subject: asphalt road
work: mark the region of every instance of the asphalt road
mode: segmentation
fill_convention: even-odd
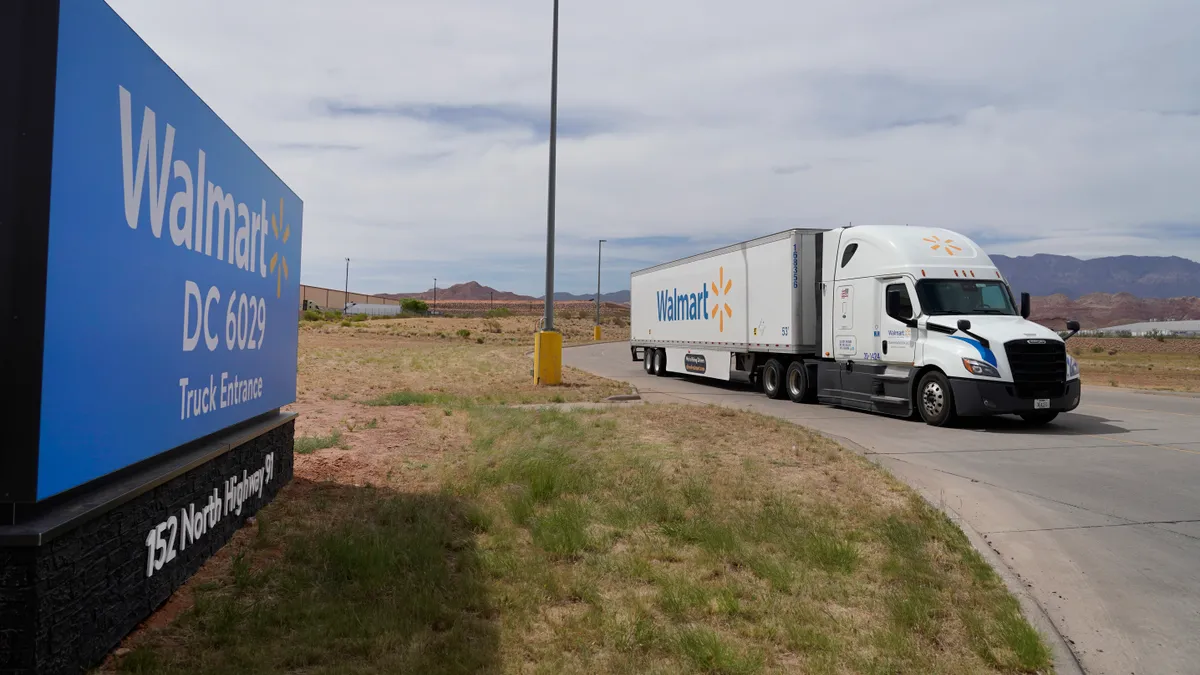
[[[1046,427],[1028,430],[1015,416],[976,420],[958,428],[933,428],[924,424],[838,408],[770,400],[747,387],[673,376],[663,378],[644,375],[641,362],[631,362],[627,343],[609,343],[565,349],[564,364],[633,384],[647,401],[704,403],[737,407],[779,417],[852,441],[899,477],[943,503],[986,540],[1021,581],[1060,634],[1085,672],[1100,675],[1200,673],[1200,399],[1085,386],[1080,407]]]

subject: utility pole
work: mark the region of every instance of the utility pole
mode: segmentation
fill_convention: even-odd
[[[435,276],[433,279],[434,283],[433,290],[433,310],[436,311],[437,307],[436,303],[437,299],[437,279]]]
[[[494,307],[494,291],[489,291],[489,309],[493,309]]]
[[[557,114],[559,19],[559,0],[554,0],[553,5],[550,123],[547,210],[547,244],[544,323],[542,330],[535,335],[534,362],[534,384],[557,385],[561,383],[562,335],[554,330],[554,264]]]
[[[599,340],[601,336],[601,272],[602,246],[607,240],[600,239],[598,243],[597,283],[596,302],[595,340]]]
[[[350,258],[345,258],[346,264],[345,284],[344,295],[344,301],[343,315],[348,311],[349,299],[348,282],[350,262]]]
[[[554,331],[554,264],[555,230],[557,116],[557,107],[559,20],[559,0],[553,1],[551,102],[547,211],[547,242],[545,298],[544,331]]]
[[[600,325],[600,259],[604,252],[604,246],[606,239],[601,239],[599,244],[596,244],[596,323],[595,328],[592,332],[592,336],[594,340],[599,341],[601,332]]]

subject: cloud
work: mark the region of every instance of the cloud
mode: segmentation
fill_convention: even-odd
[[[595,239],[605,238],[605,290],[626,286],[630,270],[783,229],[874,222],[950,227],[976,238],[996,253],[1050,252],[1088,256],[1165,252],[1200,259],[1200,203],[1194,198],[1200,175],[1200,43],[1194,39],[1200,4],[1180,0],[965,3],[948,0],[906,0],[884,3],[827,3],[757,0],[749,5],[712,0],[610,1],[562,5],[556,289],[583,292],[595,285]],[[545,245],[550,57],[550,5],[539,0],[435,2],[344,0],[333,10],[325,0],[207,0],[203,3],[109,0],[110,4],[305,199],[304,282],[339,287],[350,256],[352,285],[370,293],[429,288],[433,277],[477,281],[536,296],[542,290]]]
[[[457,105],[423,104],[366,105],[337,101],[323,101],[318,104],[332,117],[362,116],[366,117],[399,118],[438,126],[465,133],[501,132],[511,130],[523,131],[536,140],[548,139],[550,116],[547,110],[515,105]],[[580,112],[571,112],[558,116],[557,132],[560,137],[581,138],[615,131],[619,128],[615,115],[587,114]]]

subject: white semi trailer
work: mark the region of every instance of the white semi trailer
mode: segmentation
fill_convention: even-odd
[[[958,416],[1015,414],[1032,424],[1044,424],[1080,404],[1079,368],[1057,333],[1029,320],[1029,295],[1022,292],[1020,302],[985,252],[967,237],[944,229],[897,226],[856,226],[828,230],[794,229],[634,272],[631,276],[631,355],[653,375],[681,374],[726,381],[741,380],[757,383],[768,397],[837,405],[905,417],[919,417],[931,425],[948,425]],[[1067,321],[1068,339],[1080,329],[1077,321]]]

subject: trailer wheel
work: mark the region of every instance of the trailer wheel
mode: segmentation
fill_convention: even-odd
[[[805,366],[801,361],[793,361],[787,368],[785,380],[787,394],[790,400],[797,403],[807,403],[812,401],[812,394],[811,379]]]
[[[931,370],[921,378],[917,391],[917,399],[914,403],[919,410],[921,417],[927,424],[934,426],[948,426],[953,423],[955,416],[953,394],[947,378],[939,371]]]
[[[655,350],[651,348],[645,348],[643,351],[643,360],[644,370],[647,375],[654,375],[654,368]]]
[[[667,368],[667,358],[665,349],[657,349],[655,356],[655,374],[661,377],[665,377],[668,373]]]
[[[764,393],[771,399],[781,399],[785,394],[785,388],[784,384],[785,376],[785,372],[783,366],[779,360],[772,358],[765,363],[762,374],[762,385]]]

